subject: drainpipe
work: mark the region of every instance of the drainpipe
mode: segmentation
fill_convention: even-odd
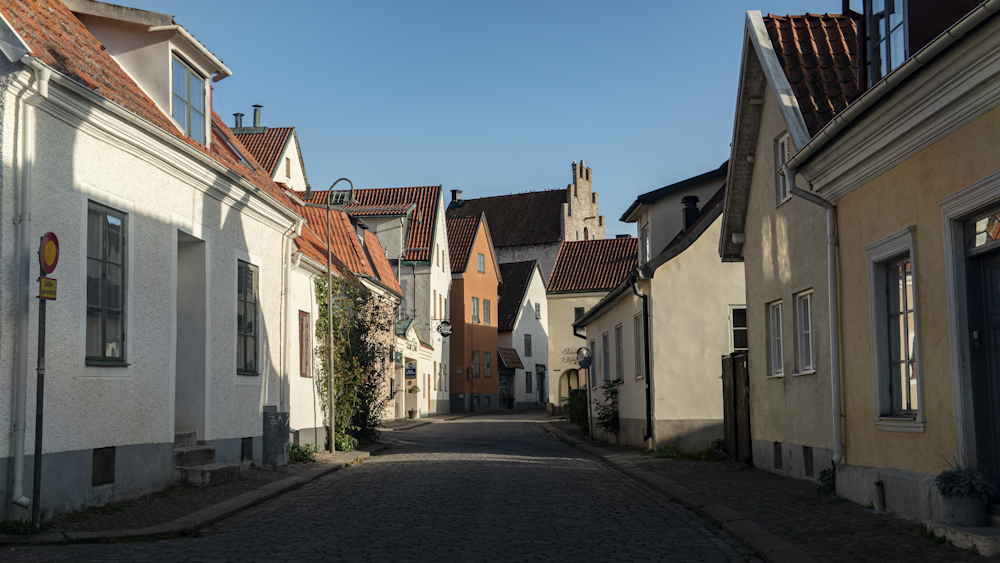
[[[642,300],[643,332],[643,345],[645,381],[646,417],[647,428],[643,440],[648,441],[653,437],[652,427],[651,400],[651,382],[649,345],[648,296],[638,289],[638,277],[632,284],[633,293]]]
[[[781,170],[791,188],[791,193],[809,202],[822,207],[827,211],[828,285],[829,299],[831,367],[832,407],[834,442],[834,455],[831,462],[835,468],[842,461],[843,453],[843,440],[841,422],[841,408],[839,328],[836,249],[837,245],[836,227],[837,225],[836,206],[816,195],[795,186],[796,169],[786,167]]]
[[[31,203],[32,171],[35,149],[35,106],[43,99],[48,99],[51,70],[32,56],[24,56],[20,61],[33,70],[36,84],[36,92],[25,99],[22,105],[23,113],[22,123],[21,206],[19,221],[19,241],[20,245],[19,260],[18,327],[18,344],[16,364],[14,440],[14,469],[12,495],[12,503],[27,509],[31,500],[23,494],[24,484],[24,470],[27,370],[29,303],[31,264]]]
[[[289,293],[291,271],[298,266],[298,260],[293,266],[292,251],[293,237],[300,236],[304,220],[298,219],[283,235],[283,253],[285,257],[283,261],[283,277],[281,301],[284,328],[281,339],[282,345],[280,361],[282,376],[279,376],[279,411],[290,412],[290,402],[285,393],[285,386],[290,383],[289,370],[289,340],[293,324],[298,325],[290,320]],[[285,405],[287,400],[289,405]]]

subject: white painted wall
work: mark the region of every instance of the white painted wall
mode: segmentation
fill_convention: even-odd
[[[536,268],[533,274],[516,319],[513,331],[501,331],[498,335],[498,342],[500,347],[516,349],[525,369],[516,369],[513,377],[515,403],[540,403],[542,407],[549,401],[548,386],[548,378],[550,374],[549,362],[548,327],[548,303],[545,292],[545,286],[540,271]],[[525,334],[530,334],[532,343],[532,357],[525,354]],[[542,389],[538,388],[539,365],[545,366]],[[527,384],[525,375],[528,371],[532,373],[531,393],[527,393]],[[535,307],[537,303],[541,309],[541,319],[536,318]]]
[[[293,134],[285,149],[278,159],[272,177],[276,182],[280,182],[286,185],[291,189],[295,191],[306,191],[306,178],[300,153],[301,148],[299,146],[296,138]],[[286,159],[290,159],[290,175],[286,169]]]

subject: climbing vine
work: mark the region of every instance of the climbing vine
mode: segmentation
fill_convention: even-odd
[[[603,403],[598,398],[593,401],[597,409],[595,425],[608,434],[613,434],[617,439],[620,428],[618,392],[618,385],[624,380],[620,379],[605,381],[600,388],[604,397]]]
[[[378,428],[391,397],[389,393],[389,370],[392,366],[393,310],[391,303],[349,279],[346,270],[343,275],[334,277],[330,294],[335,297],[328,301],[327,281],[325,277],[315,280],[319,317],[315,323],[322,376],[314,379],[321,402],[325,420],[329,420],[329,391],[328,387],[329,359],[327,336],[327,305],[332,300],[334,348],[334,438],[337,451],[352,451],[359,441],[378,442],[381,436]]]

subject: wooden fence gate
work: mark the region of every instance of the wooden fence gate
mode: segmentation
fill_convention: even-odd
[[[724,406],[724,434],[727,451],[735,460],[743,460],[751,450],[749,394],[748,354],[744,352],[739,352],[722,357]]]

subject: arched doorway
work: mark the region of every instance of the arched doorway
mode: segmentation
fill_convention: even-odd
[[[571,369],[563,372],[560,377],[559,388],[558,403],[556,406],[561,407],[564,401],[569,395],[569,391],[572,389],[580,389],[580,381],[577,369]]]

